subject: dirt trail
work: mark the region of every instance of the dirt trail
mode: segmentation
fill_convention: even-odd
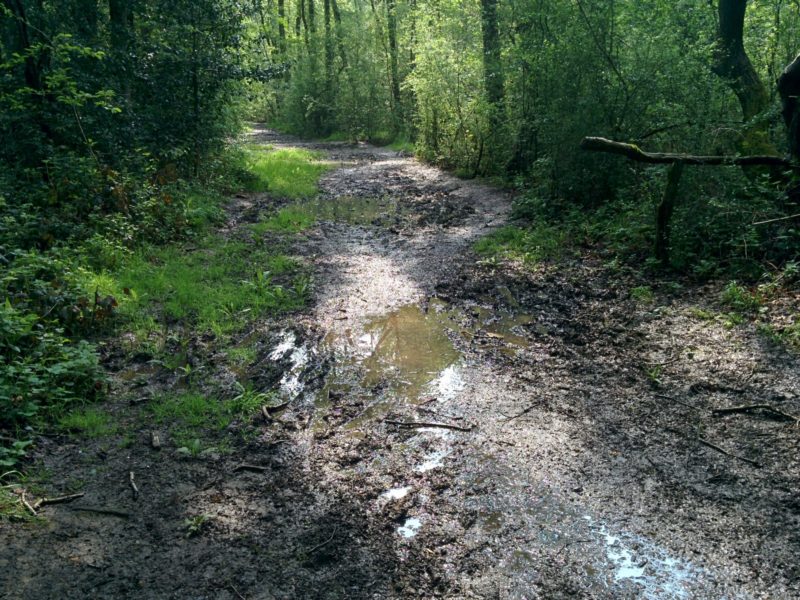
[[[480,184],[462,181],[396,153],[363,145],[305,143],[261,129],[254,139],[275,146],[304,146],[321,150],[341,166],[324,177],[314,207],[324,220],[292,243],[292,251],[313,266],[316,292],[310,309],[290,320],[253,325],[263,351],[247,373],[258,385],[279,387],[290,406],[268,423],[250,423],[248,438],[227,453],[185,460],[166,447],[159,455],[147,447],[144,430],[132,447],[92,447],[64,441],[45,443],[40,460],[54,473],[53,491],[64,491],[67,479],[82,479],[92,505],[123,507],[129,519],[50,507],[46,526],[3,528],[0,583],[8,598],[569,598],[800,598],[797,428],[771,414],[712,416],[712,408],[765,401],[800,415],[797,359],[760,341],[754,331],[705,318],[718,288],[659,286],[652,304],[630,300],[636,276],[605,265],[590,253],[523,272],[512,265],[477,264],[471,244],[509,218],[508,195]],[[280,200],[254,194],[232,203],[229,235]],[[208,514],[200,536],[186,537],[185,518]],[[143,493],[132,501],[126,475],[136,470]],[[174,380],[143,373],[144,386],[170,386]],[[130,408],[123,393],[111,409],[121,416]],[[218,367],[219,382],[231,377],[224,367]]]

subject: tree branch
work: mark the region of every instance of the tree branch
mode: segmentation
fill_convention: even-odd
[[[741,166],[756,165],[767,165],[783,167],[789,169],[799,169],[800,165],[795,164],[788,160],[780,157],[767,155],[759,156],[703,156],[684,154],[645,152],[635,145],[614,141],[599,137],[585,137],[581,143],[581,148],[586,151],[602,152],[621,155],[634,161],[652,164],[669,164],[681,162],[687,165],[708,166],[731,165]]]

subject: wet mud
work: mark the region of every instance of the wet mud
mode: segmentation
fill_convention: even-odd
[[[635,302],[629,291],[642,283],[635,272],[608,266],[595,251],[524,270],[512,264],[481,264],[471,250],[474,241],[507,222],[511,207],[507,194],[475,182],[462,181],[396,153],[364,145],[308,143],[258,129],[253,141],[276,146],[302,146],[323,151],[338,167],[322,178],[320,197],[304,203],[318,218],[317,226],[285,244],[314,271],[314,298],[307,311],[279,321],[256,323],[242,337],[257,344],[257,357],[233,377],[211,344],[195,348],[220,392],[238,377],[276,394],[276,412],[231,425],[239,440],[224,451],[182,457],[171,444],[153,451],[137,413],[136,398],[181,384],[178,377],[146,364],[117,364],[112,414],[137,432],[129,445],[59,439],[42,440],[36,460],[50,475],[46,492],[56,494],[78,487],[87,494],[81,503],[49,507],[38,524],[1,524],[0,588],[8,598],[575,598],[800,598],[800,525],[798,431],[792,423],[765,414],[714,416],[711,409],[764,400],[800,415],[797,357],[764,342],[748,324],[734,329],[696,315],[714,309],[720,286],[656,285],[653,303]],[[225,235],[233,235],[259,214],[289,201],[260,194],[233,200]],[[128,516],[77,511],[81,507],[116,506]],[[134,500],[126,476],[136,471],[142,493]]]

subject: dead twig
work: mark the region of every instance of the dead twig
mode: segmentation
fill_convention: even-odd
[[[658,398],[670,400],[682,405],[688,408],[699,411],[704,411],[705,409],[696,406],[682,401],[674,397],[662,394],[656,394],[655,397]]]
[[[30,511],[33,516],[37,516],[37,513],[33,506],[27,501],[26,496],[26,492],[23,490],[21,494],[21,500],[22,504],[26,507],[26,509]]]
[[[135,474],[131,471],[129,474],[129,483],[133,493],[134,500],[138,499],[139,493],[139,489],[135,481]]]
[[[231,589],[236,595],[240,600],[246,600],[246,598],[239,592],[235,586],[232,583],[228,585]]]
[[[739,413],[744,413],[756,410],[765,410],[773,413],[795,422],[795,424],[800,425],[800,418],[794,416],[772,406],[767,404],[756,404],[752,405],[747,405],[725,408],[713,409],[712,413],[717,416]]]
[[[319,550],[333,541],[338,531],[338,525],[334,530],[330,537],[325,541],[315,546],[306,552],[309,555]]]
[[[733,454],[727,451],[719,446],[708,441],[702,438],[696,438],[700,443],[725,455],[738,460],[748,463],[757,468],[760,468],[761,465],[756,461],[748,458]]]
[[[33,507],[37,508],[37,509],[43,506],[59,504],[68,503],[85,496],[85,493],[79,493],[53,498],[44,498],[37,500]]]
[[[526,415],[542,404],[542,401],[532,404],[515,415],[509,416],[504,415],[505,419],[504,420],[506,423]]]
[[[385,423],[399,427],[414,428],[438,428],[458,431],[467,432],[471,432],[474,428],[474,426],[464,427],[458,425],[433,422],[412,422],[389,420],[385,420]]]

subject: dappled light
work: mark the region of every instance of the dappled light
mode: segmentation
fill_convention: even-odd
[[[800,67],[797,2],[728,0],[706,3],[526,0],[309,0],[239,1],[5,0],[0,5],[0,597],[7,598],[286,600],[641,598],[649,600],[800,597],[800,454],[800,216]]]

